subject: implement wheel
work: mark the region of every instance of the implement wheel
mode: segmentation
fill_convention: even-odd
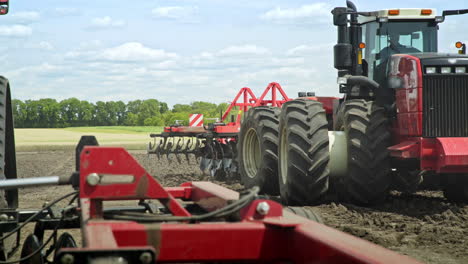
[[[279,167],[279,180],[280,192],[282,199],[286,204],[300,206],[314,204],[320,202],[325,193],[328,191],[329,177],[330,172],[328,166],[330,158],[329,149],[328,124],[325,111],[321,103],[312,100],[302,99],[287,102],[283,106],[280,121]]]
[[[358,99],[345,101],[342,106],[343,111],[339,112],[338,120],[340,120],[338,130],[345,131],[347,143],[348,159],[348,173],[343,177],[338,178],[337,190],[339,196],[345,200],[349,200],[356,203],[367,205],[378,203],[385,199],[391,184],[390,171],[391,171],[389,154],[387,149],[391,143],[391,139],[389,131],[388,120],[385,114],[385,110],[372,101]]]
[[[440,175],[441,179],[443,183],[444,195],[449,201],[455,202],[468,203],[468,174],[447,174],[445,175]]]
[[[256,186],[260,187],[261,193],[265,193],[271,195],[278,195],[278,179],[277,181],[278,167],[277,163],[278,161],[277,153],[278,143],[278,128],[280,109],[275,107],[262,106],[253,108],[248,111],[242,124],[239,136],[238,153],[238,161],[241,180],[247,189]]]

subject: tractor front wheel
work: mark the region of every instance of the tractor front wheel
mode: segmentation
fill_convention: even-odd
[[[342,106],[343,111],[339,111],[340,115],[340,120],[338,130],[344,131],[346,135],[348,158],[348,171],[346,175],[338,178],[337,188],[338,196],[344,199],[360,204],[368,205],[378,203],[385,199],[391,184],[390,171],[391,173],[390,157],[387,149],[391,143],[388,121],[383,107],[378,106],[376,102],[358,99],[345,101]]]

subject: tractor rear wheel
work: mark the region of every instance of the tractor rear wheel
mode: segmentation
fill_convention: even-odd
[[[261,193],[265,193],[271,195],[278,195],[278,182],[277,178],[278,170],[278,158],[277,154],[278,144],[278,129],[280,109],[276,107],[259,106],[261,107],[251,108],[247,113],[245,118],[242,124],[239,136],[238,153],[238,162],[241,181],[247,189],[256,186],[260,187]]]
[[[304,99],[298,99],[285,103],[282,108],[280,123],[279,164],[279,182],[281,198],[286,204],[300,206],[319,203],[328,190],[329,178],[329,170],[328,165],[330,157],[329,151],[328,124],[325,111],[321,103],[312,100]]]
[[[468,203],[468,174],[447,174],[445,175],[439,175],[444,178],[442,178],[444,192],[444,196],[449,200],[453,202],[463,202]]]
[[[342,106],[343,111],[339,111],[342,121],[338,130],[345,131],[347,143],[348,159],[348,170],[347,175],[338,178],[337,191],[340,198],[361,204],[368,205],[378,203],[385,199],[391,184],[391,179],[389,175],[391,171],[390,159],[387,148],[391,145],[391,139],[388,124],[388,120],[385,114],[385,110],[374,102],[360,99],[345,101]]]

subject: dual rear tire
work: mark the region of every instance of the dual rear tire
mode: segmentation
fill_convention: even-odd
[[[316,204],[320,202],[328,190],[330,173],[328,165],[330,158],[329,150],[328,125],[325,110],[320,102],[304,99],[298,99],[285,103],[282,107],[279,129],[279,147],[278,151],[279,159],[279,188],[282,200],[288,205],[299,206]]]
[[[290,205],[309,205],[321,202],[330,188],[342,200],[363,205],[370,205],[381,202],[386,198],[391,184],[390,174],[391,170],[390,157],[387,149],[391,144],[391,139],[389,131],[389,123],[384,109],[372,101],[360,100],[348,100],[343,103],[338,114],[335,130],[345,132],[345,146],[339,146],[347,152],[346,169],[344,175],[332,175],[340,170],[332,169],[330,146],[326,114],[321,103],[305,99],[297,99],[283,105],[280,121],[279,161],[279,183],[281,196],[284,202]]]
[[[388,124],[384,109],[372,101],[360,100],[349,100],[343,103],[342,107],[338,114],[335,130],[344,131],[346,138],[346,146],[342,147],[348,152],[346,175],[332,176],[330,168],[330,147],[328,129],[329,123],[327,119],[325,110],[320,102],[306,99],[298,99],[284,103],[280,112],[278,108],[270,107],[258,107],[250,109],[242,125],[239,143],[239,165],[242,183],[248,188],[259,186],[263,193],[274,195],[280,194],[284,204],[295,206],[312,205],[322,202],[331,185],[341,199],[359,204],[368,205],[380,202],[385,199],[390,187],[390,160],[387,149],[390,145],[390,136]]]

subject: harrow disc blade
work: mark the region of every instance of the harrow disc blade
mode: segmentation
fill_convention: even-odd
[[[200,170],[206,175],[208,175],[210,170],[212,166],[213,161],[214,160],[203,157],[202,156],[200,163]]]
[[[31,234],[24,240],[23,245],[23,247],[21,253],[21,258],[28,256],[33,253],[37,250],[42,246],[42,242],[40,241],[36,235]],[[35,264],[40,264],[44,263],[44,259],[43,252],[39,251],[38,253],[28,259],[21,262],[19,263],[24,264],[30,264],[28,263]]]
[[[210,171],[210,176],[214,177],[218,171],[222,170],[223,163],[222,160],[214,160],[212,163],[212,165],[209,171]]]
[[[222,167],[224,171],[229,172],[232,170],[232,166],[233,164],[232,159],[228,158],[223,158],[222,163]]]

